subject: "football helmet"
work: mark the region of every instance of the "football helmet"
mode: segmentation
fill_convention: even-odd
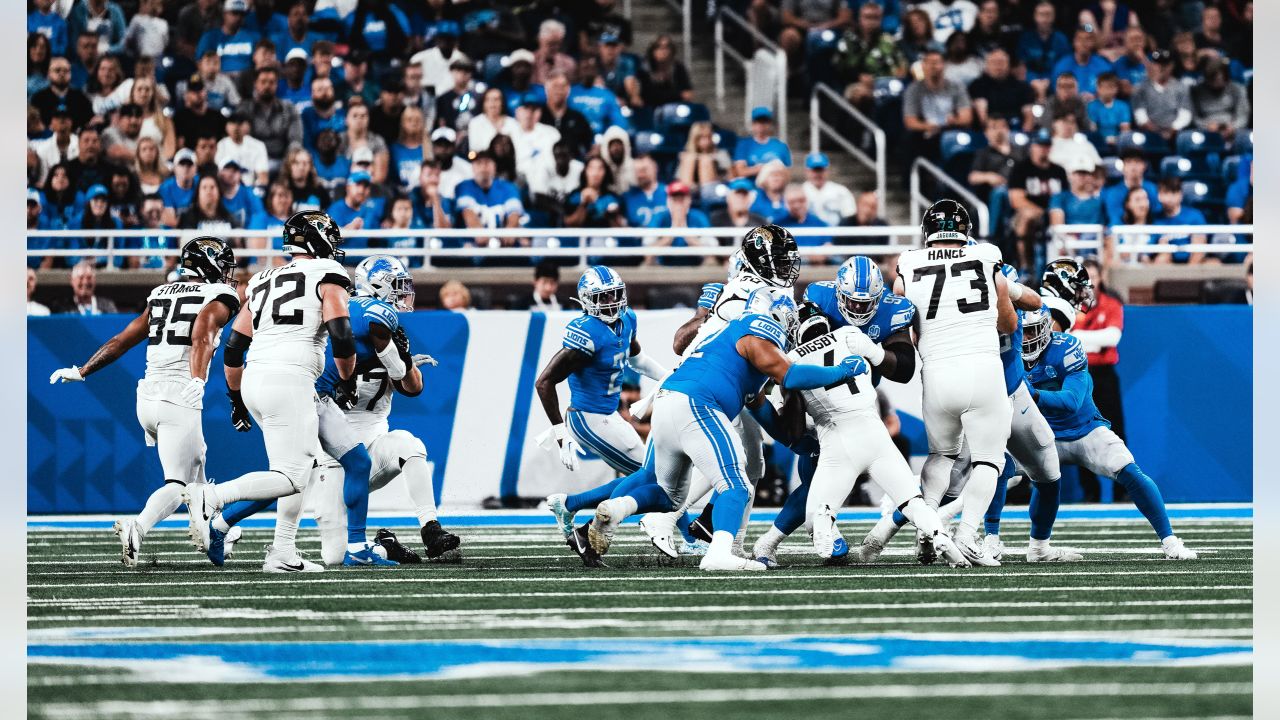
[[[866,256],[851,257],[841,265],[836,274],[836,292],[839,311],[846,321],[852,325],[859,327],[866,325],[873,316],[877,308],[878,302],[885,289],[882,273],[876,263]]]
[[[598,265],[588,268],[582,275],[577,285],[578,300],[586,314],[596,317],[610,324],[617,321],[622,315],[628,304],[625,283],[617,272],[606,266]]]
[[[1031,365],[1037,362],[1048,346],[1052,337],[1052,320],[1048,310],[1041,308],[1036,310],[1024,311],[1022,315],[1022,325],[1023,333],[1021,353],[1025,364]]]
[[[969,214],[965,207],[955,200],[945,199],[936,202],[926,211],[921,222],[922,237],[926,246],[936,242],[968,242],[971,238],[972,226]]]
[[[792,287],[799,275],[801,261],[796,240],[789,230],[777,225],[769,224],[754,228],[746,233],[739,248],[743,258],[744,270],[756,275],[770,285],[787,288]]]
[[[745,268],[746,264],[741,247],[729,257],[727,272],[727,282],[731,282],[737,278]]]
[[[328,214],[318,211],[302,211],[294,214],[287,220],[282,230],[284,252],[292,254],[304,254],[319,258],[331,258],[340,262],[346,255],[339,247],[343,241],[339,227]]]
[[[830,321],[816,303],[806,302],[801,304],[797,314],[798,319],[797,328],[797,336],[795,342],[798,345],[806,343],[831,332]]]
[[[1094,304],[1094,292],[1087,271],[1077,259],[1063,257],[1052,261],[1045,266],[1041,280],[1041,293],[1055,296],[1064,300],[1081,312],[1087,312]]]
[[[753,290],[748,297],[743,310],[743,314],[757,314],[769,316],[776,320],[785,329],[788,339],[796,338],[799,322],[797,304],[788,289],[766,286]]]
[[[385,255],[372,255],[363,260],[356,266],[354,283],[357,296],[374,297],[391,305],[398,311],[410,312],[414,310],[415,291],[412,278],[399,259]]]
[[[208,283],[230,283],[236,263],[233,251],[223,240],[209,236],[203,236],[192,239],[183,245],[180,255],[178,272],[181,277],[198,279]]]

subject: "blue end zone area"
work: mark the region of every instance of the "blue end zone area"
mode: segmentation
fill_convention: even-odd
[[[490,527],[553,526],[554,520],[549,513],[538,511],[490,512],[475,514],[441,515],[440,520],[445,527]],[[1168,516],[1174,520],[1229,520],[1252,519],[1253,513],[1252,504],[1195,504],[1191,505],[1169,505]],[[1135,507],[1093,505],[1062,506],[1057,520],[1139,520],[1144,518]],[[102,516],[30,516],[27,522],[28,529],[109,529],[115,519]],[[417,517],[370,513],[369,526],[418,527]],[[878,509],[845,510],[837,516],[840,521],[876,521],[882,516]],[[1004,521],[1029,522],[1026,507],[1006,507],[1002,517]],[[251,517],[240,524],[247,528],[274,528],[274,517]],[[773,522],[778,510],[761,510],[751,512],[751,522]],[[187,519],[169,518],[158,524],[158,528],[177,529],[187,528]],[[313,518],[305,517],[299,527],[308,528],[317,527]]]

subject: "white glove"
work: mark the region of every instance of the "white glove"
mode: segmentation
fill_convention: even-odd
[[[579,452],[578,445],[575,439],[565,431],[563,423],[552,427],[552,431],[553,435],[560,445],[559,449],[561,461],[566,468],[571,471],[577,471],[579,464]]]
[[[630,413],[633,418],[640,421],[644,421],[649,417],[656,394],[656,389],[630,406]]]
[[[885,354],[884,348],[862,332],[857,333],[851,333],[846,336],[846,343],[849,350],[855,354],[860,355],[872,365],[877,366],[883,361]]]
[[[192,376],[180,392],[180,396],[184,403],[191,407],[200,407],[204,393],[206,381],[202,378]]]
[[[415,367],[419,367],[425,364],[433,367],[438,366],[438,362],[432,356],[425,354],[416,354],[412,356],[412,361]]]
[[[71,382],[81,382],[85,379],[77,365],[72,367],[59,369],[50,375],[50,384],[57,384],[60,382],[66,383]]]

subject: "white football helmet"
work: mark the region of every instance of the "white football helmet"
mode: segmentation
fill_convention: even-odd
[[[415,293],[412,278],[399,259],[386,255],[373,255],[362,260],[354,270],[356,295],[376,298],[392,305],[398,311],[411,312],[414,308]]]
[[[1023,333],[1021,353],[1024,361],[1028,366],[1037,362],[1048,346],[1052,338],[1052,319],[1049,312],[1043,308],[1024,312],[1022,316],[1022,327]]]
[[[588,268],[582,275],[577,286],[578,300],[586,314],[596,317],[607,323],[614,323],[623,315],[628,303],[625,283],[617,272],[606,266],[599,265]]]
[[[743,310],[743,314],[759,314],[771,317],[781,324],[786,331],[788,339],[795,337],[799,322],[797,305],[789,288],[783,288],[771,286],[766,286],[754,290],[748,297]]]
[[[836,282],[837,305],[841,314],[849,324],[859,327],[866,325],[875,314],[879,300],[885,289],[882,273],[876,263],[866,256],[854,256],[845,261],[837,271]]]

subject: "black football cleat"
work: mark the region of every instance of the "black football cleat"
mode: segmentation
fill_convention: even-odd
[[[419,564],[423,561],[418,554],[398,541],[396,535],[390,530],[384,528],[378,530],[375,537],[374,543],[381,546],[386,552],[387,559],[400,564]]]
[[[700,515],[690,525],[690,533],[697,539],[709,543],[712,541],[714,529],[712,518],[713,505],[709,503],[704,508]]]
[[[603,562],[599,553],[591,547],[588,537],[588,527],[590,523],[586,523],[574,529],[566,540],[567,544],[582,560],[585,566],[589,568],[604,568],[609,567]]]
[[[437,520],[432,520],[422,527],[420,532],[422,541],[426,549],[428,560],[435,560],[457,549],[460,545],[460,538],[444,529]]]

